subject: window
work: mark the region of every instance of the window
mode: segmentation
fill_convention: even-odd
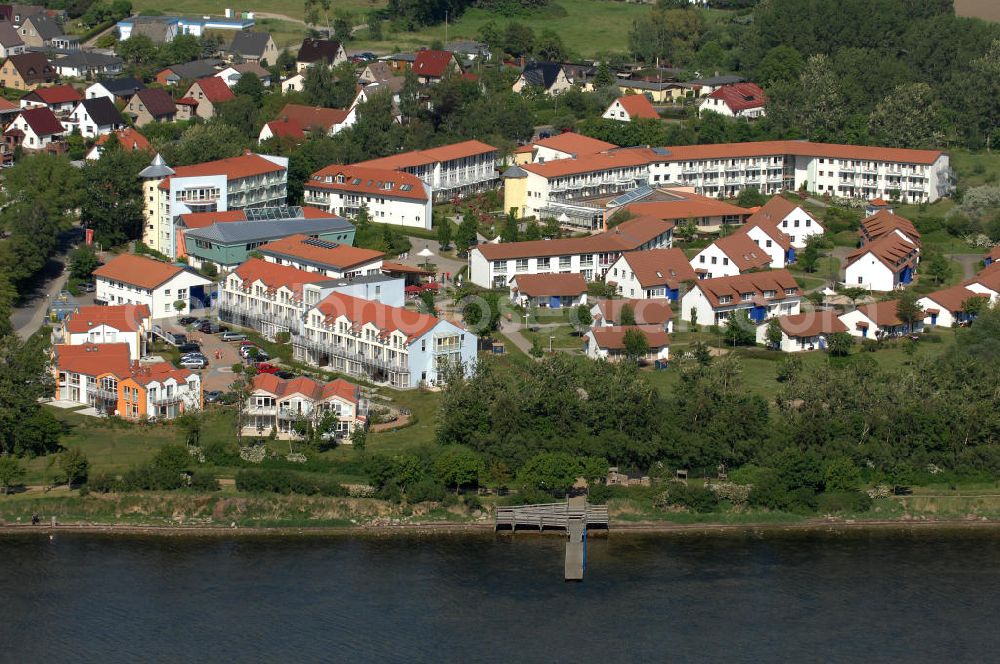
[[[729,260],[728,257],[723,257],[723,265],[727,265],[729,264]]]
[[[717,264],[717,257],[713,256],[712,258],[711,256],[711,264],[713,265]]]
[[[529,270],[528,263],[528,259],[516,259],[515,271],[520,272],[525,272]]]
[[[699,262],[702,264],[706,263],[705,262],[705,257],[704,255],[700,255],[699,258]]]
[[[725,295],[727,296],[720,296],[719,299],[719,303],[722,304],[727,304],[731,303],[732,299],[731,296]]]
[[[767,241],[766,239],[766,247],[771,248],[773,243],[772,240],[768,239]]]
[[[748,292],[744,293],[741,293],[741,300],[745,302],[747,302],[751,300],[753,296],[753,292]]]

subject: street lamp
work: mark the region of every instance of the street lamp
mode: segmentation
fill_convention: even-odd
[[[549,335],[549,353],[551,354],[553,351],[553,346],[554,336]]]

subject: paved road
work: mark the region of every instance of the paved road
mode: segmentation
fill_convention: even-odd
[[[23,299],[14,309],[11,316],[11,324],[17,334],[22,338],[28,337],[40,328],[44,322],[50,300],[64,288],[68,277],[68,271],[65,271],[68,254],[82,238],[82,229],[74,228],[62,234],[58,251],[45,265],[30,290],[23,294]],[[91,298],[81,298],[81,304],[89,304],[93,302]]]

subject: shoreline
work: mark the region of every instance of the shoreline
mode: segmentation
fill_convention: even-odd
[[[0,536],[36,534],[53,536],[58,533],[115,536],[195,537],[218,538],[241,537],[290,537],[445,536],[496,534],[509,537],[565,536],[564,531],[550,530],[541,532],[529,529],[519,530],[515,533],[508,530],[495,531],[492,524],[477,523],[429,522],[413,524],[296,527],[292,526],[250,526],[244,527],[75,523],[52,525],[0,524]],[[785,523],[764,522],[748,523],[706,523],[636,522],[613,525],[609,530],[589,530],[589,536],[604,539],[612,536],[671,535],[750,535],[755,536],[782,534],[825,535],[867,531],[888,533],[892,532],[1000,531],[1000,520],[940,519],[873,520],[807,519],[799,522]]]

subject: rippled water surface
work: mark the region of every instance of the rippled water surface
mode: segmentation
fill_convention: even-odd
[[[0,537],[0,661],[25,662],[303,662],[617,662],[727,661],[732,662],[1000,662],[1000,538],[976,534],[932,535],[768,536],[763,539],[717,537],[615,536],[590,540],[586,580],[580,585],[562,581],[563,541],[555,537],[448,536],[392,538],[209,539],[116,537],[73,535]]]

